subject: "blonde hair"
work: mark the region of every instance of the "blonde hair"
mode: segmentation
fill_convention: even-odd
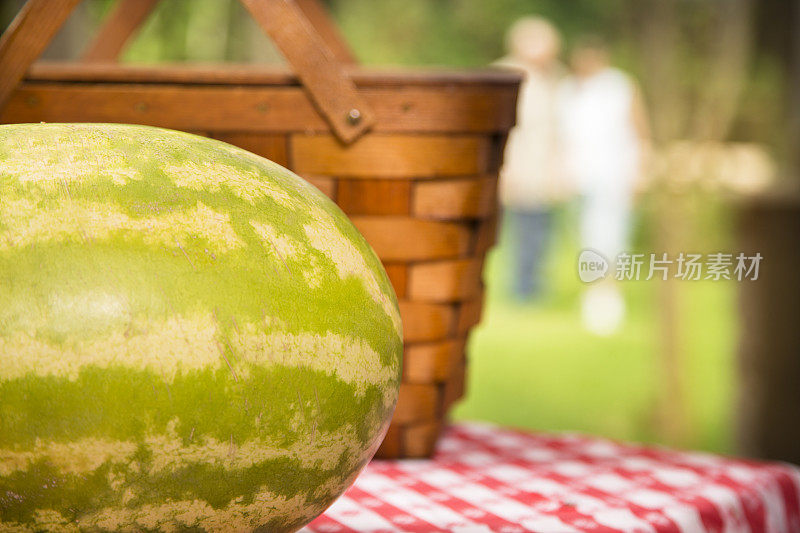
[[[523,43],[529,42],[534,39],[544,43],[545,46],[549,46],[552,51],[557,54],[561,47],[561,38],[557,29],[547,20],[541,17],[532,16],[519,19],[511,26],[506,36],[506,46],[509,53],[513,56],[521,56],[525,55],[522,50]]]

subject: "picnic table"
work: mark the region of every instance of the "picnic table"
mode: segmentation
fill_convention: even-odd
[[[537,434],[498,428],[490,425],[462,424],[447,428],[432,460],[374,460],[341,498],[302,532],[472,532],[491,531],[510,533],[530,531],[549,532],[795,532],[800,531],[800,468],[787,464],[761,462],[702,453],[623,443],[580,434]]]

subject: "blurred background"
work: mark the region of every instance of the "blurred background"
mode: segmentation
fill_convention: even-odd
[[[571,50],[589,33],[607,42],[610,63],[628,74],[639,88],[650,131],[644,179],[632,206],[630,253],[739,253],[746,242],[758,248],[764,237],[765,263],[782,261],[773,254],[797,254],[800,235],[782,221],[776,224],[788,234],[747,222],[758,213],[786,209],[798,184],[800,161],[800,2],[787,0],[393,0],[334,0],[327,4],[362,64],[372,66],[486,67],[506,55],[506,33],[521,17],[540,16],[556,27],[563,41],[560,62],[567,75]],[[746,451],[753,422],[772,410],[795,412],[800,405],[789,404],[799,382],[759,377],[749,384],[747,362],[763,356],[763,337],[778,338],[775,356],[787,360],[772,374],[792,376],[780,368],[797,368],[800,345],[788,326],[776,332],[748,315],[763,317],[773,312],[796,318],[797,280],[781,277],[766,288],[744,281],[630,281],[618,284],[626,306],[625,318],[614,331],[600,336],[583,326],[581,300],[585,287],[577,275],[577,257],[581,247],[578,204],[570,199],[553,205],[549,239],[545,247],[541,290],[535,298],[519,298],[514,292],[515,224],[502,223],[498,245],[489,256],[484,274],[488,295],[482,324],[470,337],[467,395],[452,413],[455,419],[485,420],[522,428],[587,432],[627,440],[647,441],[720,452]],[[236,0],[171,0],[161,2],[122,57],[124,62],[281,62],[280,55]],[[107,0],[85,0],[44,55],[47,60],[78,57],[113,2]],[[0,0],[0,27],[6,27],[23,2],[17,0]],[[790,442],[794,437],[778,418],[770,422],[776,439]],[[751,447],[754,454],[799,460],[796,455]],[[762,391],[784,387],[785,395],[758,403]],[[762,228],[756,236],[746,232],[754,227]]]

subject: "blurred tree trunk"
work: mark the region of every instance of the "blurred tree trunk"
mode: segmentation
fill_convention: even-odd
[[[787,91],[783,97],[788,111],[785,124],[777,124],[785,135],[783,146],[779,147],[781,152],[787,155],[784,165],[787,177],[800,182],[800,152],[797,148],[800,144],[800,0],[760,0],[756,5],[756,39],[759,52],[779,62],[787,78]]]
[[[678,23],[677,4],[676,0],[646,0],[638,5],[643,9],[642,44],[644,60],[644,83],[650,102],[653,138],[657,145],[681,136],[686,118],[685,95],[678,91],[674,82],[680,69],[679,45],[681,38]],[[680,298],[679,285],[671,279],[659,285],[659,308],[660,348],[658,369],[661,373],[654,417],[657,431],[667,442],[677,445],[685,442],[688,434],[686,396],[684,389],[682,352],[680,338],[684,330],[679,321]],[[654,212],[656,220],[656,235],[655,240],[660,252],[666,252],[673,258],[684,231],[677,231],[675,223],[681,220],[674,212],[678,204],[665,186],[665,176],[655,176],[658,190]]]
[[[682,126],[685,121],[684,115],[687,111],[683,103],[684,95],[676,89],[675,79],[679,71],[679,52],[680,34],[676,12],[677,0],[642,0],[633,4],[638,8],[642,31],[640,38],[642,45],[644,83],[650,104],[653,136],[655,141],[661,143],[667,140],[678,138],[682,132]]]
[[[685,26],[687,3],[676,0],[644,0],[636,3],[639,10],[644,67],[644,83],[650,102],[654,140],[661,147],[676,140],[721,141],[726,138],[737,112],[740,95],[746,82],[752,45],[752,0],[720,0],[702,5],[711,8],[711,12],[695,14],[709,18],[708,25]],[[661,437],[673,444],[686,444],[690,430],[687,413],[685,324],[681,313],[684,298],[680,280],[671,279],[659,285],[661,345],[660,357],[661,385],[657,400],[655,417]],[[687,200],[685,192],[675,186],[675,179],[688,170],[674,164],[660,170],[661,174],[655,177],[658,192],[653,215],[655,219],[657,252],[666,252],[673,258],[686,249],[693,230],[686,222]],[[687,56],[704,70],[703,84],[693,87],[681,83]],[[699,9],[692,4],[687,8]]]
[[[693,18],[682,11],[686,9],[686,3],[678,0],[643,0],[636,3],[640,11],[644,82],[651,105],[654,135],[657,142],[666,142],[678,139],[713,140],[720,141],[726,138],[738,110],[738,102],[747,79],[753,44],[753,0],[715,0],[709,3],[714,7],[707,27],[689,29],[681,24]],[[703,83],[695,88],[681,84],[682,63],[686,63],[687,56],[694,58],[704,72]]]
[[[766,41],[772,50],[777,50],[787,69],[787,121],[786,126],[789,160],[785,166],[788,176],[773,194],[746,198],[742,201],[737,214],[739,244],[749,256],[759,252],[764,258],[758,281],[745,284],[740,289],[741,337],[739,352],[740,374],[742,378],[738,407],[737,440],[740,452],[761,458],[787,461],[800,464],[800,366],[800,276],[800,249],[796,243],[800,230],[800,149],[800,22],[800,0],[787,1],[777,6],[773,0],[766,0],[765,4],[776,19],[767,21],[770,30],[774,25],[777,32]]]
[[[789,53],[791,60],[789,71],[790,87],[789,107],[790,111],[788,140],[790,148],[789,152],[792,159],[789,170],[792,179],[800,181],[800,135],[800,0],[795,0],[792,4],[794,8],[794,14],[790,18],[793,22],[793,31],[789,34],[793,36],[791,49]]]
[[[765,459],[789,461],[800,465],[800,351],[800,297],[800,248],[795,244],[800,231],[800,194],[782,193],[744,199],[737,212],[738,245],[750,257],[760,252],[763,258],[758,280],[743,283],[740,290],[741,338],[739,349],[739,367],[741,383],[738,401],[737,440],[738,452]]]
[[[721,20],[714,40],[711,44],[708,60],[710,66],[704,91],[700,95],[700,100],[697,110],[693,115],[694,121],[690,128],[690,136],[702,140],[722,141],[726,139],[736,115],[740,98],[747,79],[753,43],[753,22],[752,18],[753,0],[727,0],[720,7]]]

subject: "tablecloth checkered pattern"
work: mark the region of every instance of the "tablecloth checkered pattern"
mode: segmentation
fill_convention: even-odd
[[[304,529],[303,533],[376,532],[577,532],[800,532],[800,468],[786,464],[768,463],[620,443],[599,438],[573,434],[550,435],[525,433],[484,425],[454,425],[445,432],[433,460],[372,461],[350,489],[331,508]]]

